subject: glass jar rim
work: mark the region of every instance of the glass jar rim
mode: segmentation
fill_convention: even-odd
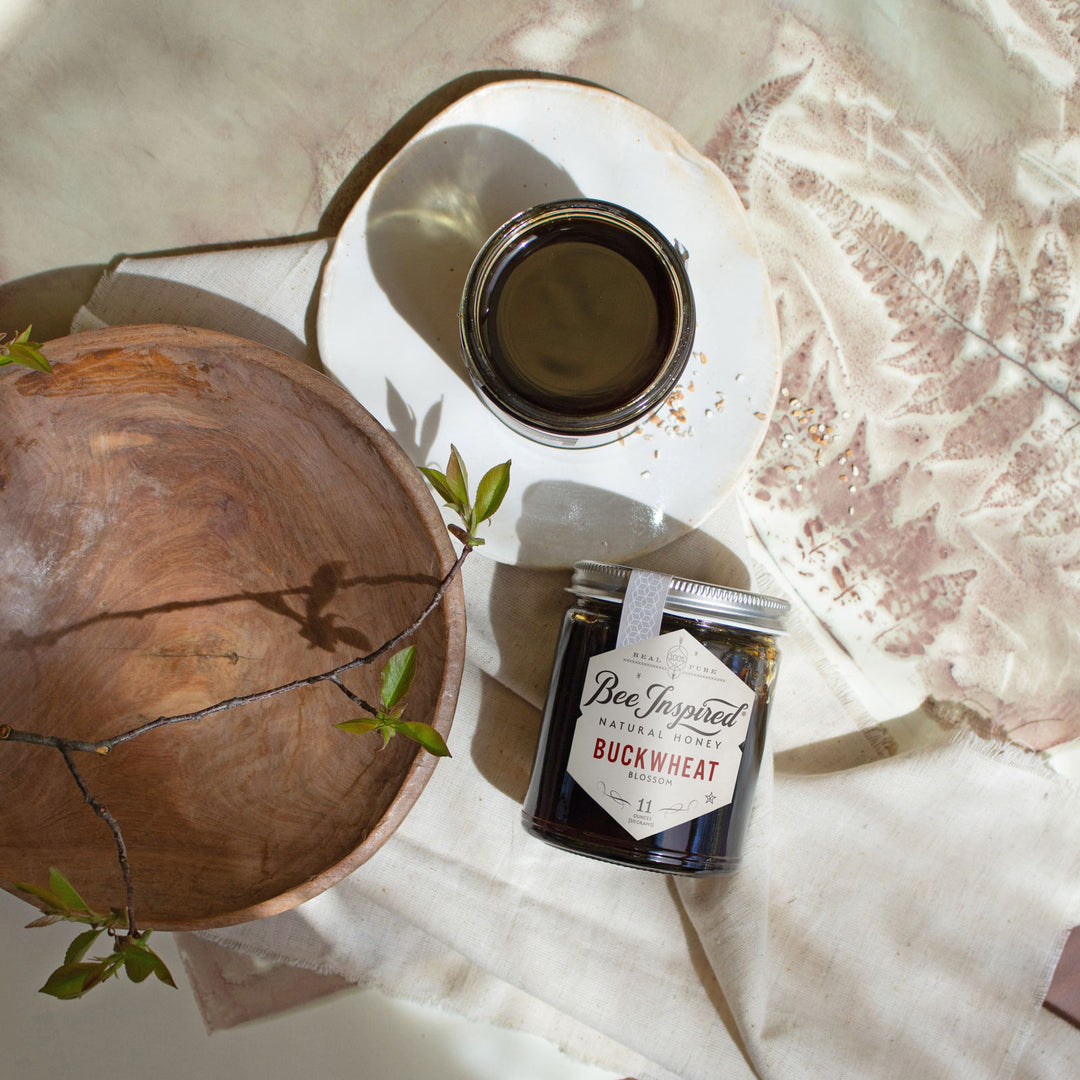
[[[462,353],[467,371],[484,403],[516,430],[554,445],[595,445],[621,437],[655,413],[676,388],[691,354],[696,325],[693,293],[684,264],[685,255],[645,218],[628,208],[604,200],[581,198],[542,203],[518,213],[493,233],[476,256],[467,275],[459,310],[459,325]],[[574,414],[547,408],[527,399],[509,384],[487,349],[481,329],[489,314],[484,307],[487,290],[506,255],[527,242],[531,235],[552,224],[599,223],[614,227],[644,246],[659,265],[672,292],[674,324],[667,350],[649,382],[632,397],[613,408]]]

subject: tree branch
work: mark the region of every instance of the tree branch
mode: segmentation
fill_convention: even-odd
[[[83,795],[85,801],[106,824],[112,833],[117,848],[118,858],[125,887],[127,902],[127,930],[128,936],[137,938],[141,936],[136,927],[134,911],[134,886],[125,842],[119,825],[107,808],[92,795],[74,760],[71,749],[62,739],[57,746],[70,772]]]
[[[332,682],[356,703],[374,713],[374,709],[352,694],[340,681],[339,677],[349,671],[376,661],[391,651],[419,629],[440,603],[473,547],[466,543],[450,569],[444,576],[429,602],[409,626],[393,636],[372,652],[352,659],[332,669],[271,688],[233,697],[187,713],[160,717],[109,738],[97,741],[71,740],[62,737],[19,730],[6,725],[0,726],[0,741],[49,746],[58,749],[67,756],[68,752],[108,753],[117,746],[156,729],[178,723],[197,722],[223,711],[267,700],[276,696],[327,681]]]
[[[126,895],[129,937],[140,938],[134,915],[134,886],[125,842],[119,824],[107,808],[93,796],[74,760],[76,751],[106,755],[116,746],[155,729],[177,723],[200,721],[212,715],[244,705],[263,701],[281,694],[323,682],[331,682],[352,701],[373,715],[378,711],[343,684],[340,677],[343,673],[378,660],[419,629],[439,604],[472,548],[467,542],[425,607],[409,626],[386,641],[371,653],[357,657],[328,671],[286,683],[273,688],[231,698],[192,712],[159,718],[107,739],[96,741],[74,740],[15,729],[6,724],[0,725],[0,742],[13,742],[52,747],[60,752],[85,801],[110,829],[115,842]]]
[[[374,716],[378,713],[377,709],[350,689],[342,682],[338,676],[335,675],[330,677],[330,681],[352,702],[369,713]]]

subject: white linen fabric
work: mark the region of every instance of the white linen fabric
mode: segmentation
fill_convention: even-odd
[[[676,880],[564,854],[526,835],[519,820],[568,581],[566,573],[501,566],[476,553],[464,569],[469,631],[466,668],[450,743],[454,759],[441,763],[415,808],[383,849],[348,879],[290,913],[205,935],[218,944],[537,1031],[580,1057],[657,1080],[729,1077],[1049,1077],[1080,1044],[1080,1034],[1057,1021],[1052,1048],[1026,1045],[1033,1028],[1048,1029],[1041,1003],[1067,930],[1080,921],[1080,791],[1029,755],[953,734],[915,714],[884,723],[859,705],[857,671],[797,598],[793,632],[785,642],[770,737],[743,865],[732,877]],[[320,240],[182,257],[124,261],[103,280],[72,329],[140,321],[182,322],[247,335],[311,362],[307,314],[329,242]],[[786,590],[761,551],[750,552],[739,500],[732,499],[698,530],[640,561],[646,568],[772,592]]]

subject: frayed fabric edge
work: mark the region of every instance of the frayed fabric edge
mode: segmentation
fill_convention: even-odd
[[[221,948],[270,963],[342,980],[345,985],[331,991],[322,997],[353,990],[373,990],[392,1000],[436,1009],[444,1014],[507,1031],[516,1032],[543,1039],[568,1057],[584,1065],[621,1072],[633,1067],[638,1080],[676,1080],[675,1076],[652,1062],[648,1062],[632,1049],[618,1045],[627,1060],[617,1061],[600,1053],[592,1052],[565,1034],[534,1031],[497,1016],[482,1015],[468,1008],[458,1008],[434,991],[420,992],[394,984],[375,973],[367,973],[357,980],[326,964],[300,962],[276,950],[262,946],[245,944],[241,950],[224,935],[219,935],[212,931],[198,931],[194,936]],[[204,1014],[203,1020],[209,1034],[267,1018],[258,1015],[231,1025],[213,1025]],[[319,1001],[319,996],[305,1001],[298,1001],[296,1008]],[[567,1021],[586,1029],[586,1025],[567,1015]],[[547,1009],[564,1016],[554,1007],[535,999]],[[609,1040],[609,1036],[595,1031],[596,1037]]]

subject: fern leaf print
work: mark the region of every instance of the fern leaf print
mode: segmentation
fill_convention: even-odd
[[[807,73],[808,69],[777,77],[765,83],[732,109],[717,127],[713,137],[704,148],[705,155],[715,161],[731,182],[744,205],[748,207],[749,176],[762,132],[775,109],[789,97]]]
[[[799,40],[804,66],[798,74],[778,73],[721,120],[707,150],[731,174],[761,241],[778,302],[783,348],[782,387],[764,444],[742,490],[754,533],[819,622],[902,711],[924,705],[932,716],[969,718],[976,733],[1040,748],[1080,735],[1080,665],[1075,664],[1075,643],[1080,637],[1080,301],[1071,283],[1080,248],[1080,169],[1070,189],[1070,161],[1080,161],[1080,129],[1056,133],[1053,147],[1018,138],[982,146],[930,129],[898,99],[886,104],[887,87],[854,80],[839,47],[813,34]],[[1038,203],[1037,181],[1007,181],[1024,174],[1065,187]],[[1034,587],[1054,607],[1050,616],[1032,603]],[[1074,157],[1054,152],[1065,138]],[[1059,5],[1059,20],[1076,14]]]

